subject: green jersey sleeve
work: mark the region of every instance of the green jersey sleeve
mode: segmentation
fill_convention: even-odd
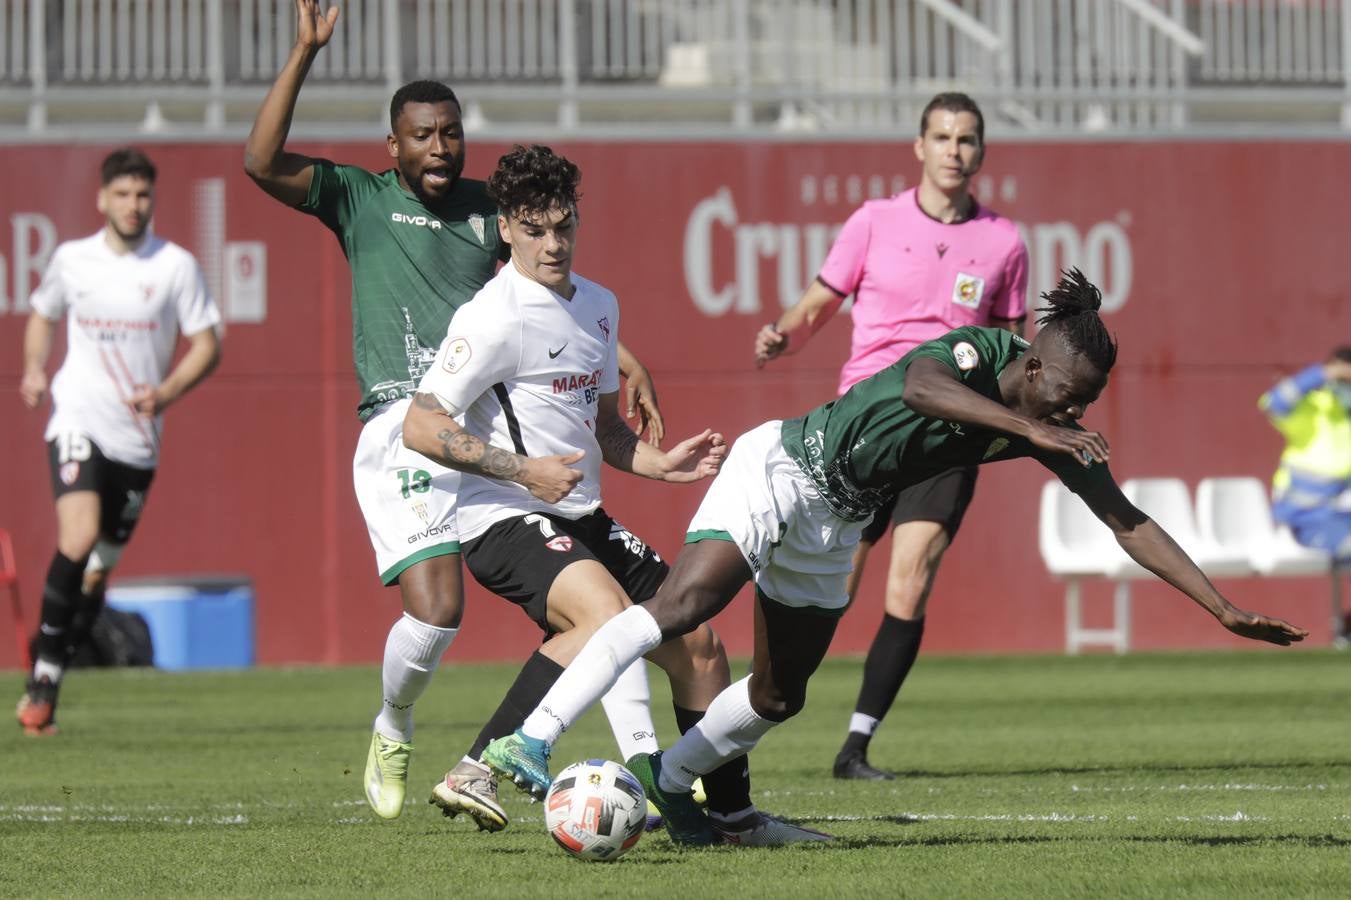
[[[302,211],[318,218],[328,227],[341,236],[347,231],[357,211],[365,200],[383,187],[383,182],[374,174],[359,167],[335,163],[325,159],[314,159],[313,172],[308,195],[298,208]]]

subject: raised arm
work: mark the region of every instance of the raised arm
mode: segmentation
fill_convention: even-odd
[[[570,455],[530,458],[491,445],[461,427],[432,394],[416,393],[404,420],[403,439],[405,446],[449,468],[479,476],[517,483],[527,488],[531,494],[548,503],[556,503],[563,499],[582,478],[582,473],[568,467],[582,458],[584,451],[579,450]]]
[[[796,304],[784,312],[775,322],[762,327],[755,337],[755,360],[758,368],[778,356],[798,352],[816,332],[830,320],[843,304],[845,297],[817,278],[812,281]]]
[[[35,311],[30,314],[25,330],[23,342],[23,372],[20,387],[21,399],[30,410],[40,405],[46,396],[48,388],[46,369],[58,323]]]
[[[317,0],[296,0],[297,16],[297,37],[291,52],[262,103],[246,143],[244,158],[244,170],[264,191],[289,206],[297,206],[307,198],[313,173],[313,161],[310,157],[284,150],[299,92],[311,65],[319,50],[329,42],[339,13],[339,6],[331,6],[321,15]]]
[[[1308,632],[1282,620],[1244,611],[1229,603],[1175,541],[1147,515],[1130,503],[1114,482],[1105,480],[1080,494],[1090,508],[1113,532],[1119,544],[1132,559],[1189,597],[1213,616],[1228,630],[1243,637],[1283,645],[1302,640]]]
[[[665,453],[652,444],[642,441],[625,422],[618,409],[618,392],[601,394],[598,403],[596,435],[606,463],[619,470],[657,480],[688,483],[716,474],[728,449],[722,435],[708,430],[678,443]]]
[[[638,415],[638,434],[646,430],[651,443],[659,448],[664,437],[664,422],[661,415],[653,381],[647,369],[622,342],[618,340],[618,369],[625,379],[626,417],[631,418]]]

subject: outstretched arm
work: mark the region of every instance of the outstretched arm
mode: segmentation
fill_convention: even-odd
[[[653,445],[643,441],[632,431],[619,413],[617,392],[600,395],[598,406],[596,436],[602,450],[604,461],[615,468],[641,476],[671,482],[693,482],[716,473],[727,451],[723,435],[707,430],[677,444],[665,453]]]
[[[646,429],[651,444],[659,448],[664,437],[664,423],[660,412],[654,383],[647,369],[620,340],[617,344],[618,352],[618,369],[625,379],[626,416],[631,419],[637,414],[639,435]]]
[[[321,15],[317,0],[297,0],[297,35],[295,44],[260,108],[246,143],[244,159],[245,172],[266,192],[289,206],[297,206],[307,198],[313,173],[313,158],[284,150],[299,92],[311,65],[319,50],[329,42],[340,8],[334,5]]]
[[[817,278],[812,281],[796,304],[787,310],[773,323],[763,326],[757,334],[755,341],[755,359],[757,367],[763,367],[765,363],[781,355],[797,353],[816,332],[828,322],[843,304],[845,297]]]
[[[1243,637],[1284,645],[1303,640],[1308,632],[1282,620],[1244,611],[1229,603],[1175,541],[1147,515],[1130,503],[1113,481],[1105,480],[1081,494],[1082,499],[1113,532],[1119,544],[1132,559],[1189,597],[1213,616],[1228,630]]]
[[[432,394],[416,393],[409,407],[404,423],[403,438],[405,446],[449,468],[489,478],[517,483],[527,488],[533,495],[546,502],[557,503],[569,494],[583,474],[570,466],[582,458],[584,451],[579,450],[569,455],[530,458],[491,445],[461,427]]]

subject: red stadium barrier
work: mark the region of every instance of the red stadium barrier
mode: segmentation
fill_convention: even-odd
[[[1078,264],[1101,285],[1122,353],[1110,387],[1086,420],[1113,444],[1113,469],[1119,477],[1268,474],[1281,444],[1254,407],[1257,396],[1280,374],[1319,357],[1351,331],[1345,291],[1350,280],[1338,205],[1306,202],[1292,215],[1290,197],[1308,198],[1309,172],[1339,172],[1351,165],[1351,146],[1329,143],[998,144],[977,184],[978,197],[1026,226],[1035,290],[1049,286],[1060,264]],[[346,265],[336,241],[319,223],[267,199],[244,175],[238,145],[164,145],[150,148],[161,172],[156,230],[197,253],[231,318],[222,368],[167,418],[164,460],[145,517],[118,570],[121,576],[229,571],[250,574],[257,590],[258,659],[263,663],[375,661],[398,606],[397,592],[379,587],[348,468],[357,435]],[[862,199],[912,183],[918,170],[907,143],[577,143],[559,145],[585,172],[578,271],[615,289],[623,304],[623,336],[653,370],[673,437],[711,426],[732,435],[768,418],[792,415],[830,397],[847,348],[848,322],[841,316],[804,353],[757,372],[751,358],[752,335],[811,278],[835,230]],[[7,147],[0,228],[0,375],[10,424],[0,448],[0,525],[14,533],[30,620],[55,539],[42,435],[46,414],[25,411],[17,396],[26,301],[55,242],[95,231],[96,170],[105,146]],[[926,644],[930,651],[1058,651],[1063,645],[1062,589],[1046,575],[1036,548],[1037,491],[1047,474],[1031,461],[987,467],[965,526],[937,580]],[[671,557],[702,489],[656,485],[613,473],[607,483],[609,511]],[[1135,594],[1136,645],[1145,648],[1238,644],[1183,597],[1153,584]],[[518,611],[474,587],[455,659],[523,658],[539,637]],[[1322,581],[1223,582],[1233,601],[1296,620],[1326,639]],[[880,617],[881,566],[872,567],[860,604],[842,622],[835,652],[862,652]],[[378,168],[389,164],[378,134],[369,142],[305,146],[307,152]],[[748,652],[750,618],[743,598],[715,623],[734,652]],[[505,146],[471,143],[467,175],[484,177]],[[0,667],[18,662],[0,648]]]

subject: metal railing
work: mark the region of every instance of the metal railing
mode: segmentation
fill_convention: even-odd
[[[697,128],[750,132],[816,130],[838,133],[884,132],[912,122],[926,97],[943,88],[967,89],[987,104],[992,129],[1033,133],[1165,131],[1211,127],[1237,129],[1293,120],[1315,130],[1351,127],[1351,0],[345,0],[338,30],[312,69],[296,131],[324,122],[329,130],[369,129],[394,87],[415,77],[439,78],[454,84],[479,128],[592,128],[642,134]],[[292,46],[295,25],[293,0],[0,0],[0,139],[106,129],[215,133],[245,130],[263,93]]]

